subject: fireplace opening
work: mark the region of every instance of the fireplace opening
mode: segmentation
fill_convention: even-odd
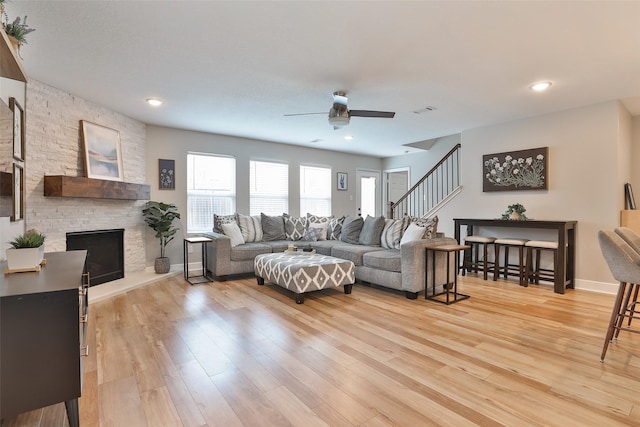
[[[113,229],[109,230],[98,230],[66,233],[66,251],[83,249],[87,250],[86,268],[90,275],[90,282],[91,286],[100,284],[122,278],[124,278],[124,229]]]

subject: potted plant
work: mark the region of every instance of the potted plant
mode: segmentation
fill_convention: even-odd
[[[502,213],[502,219],[521,220],[526,220],[528,219],[524,213],[526,210],[522,204],[517,203],[515,204],[509,205],[507,209],[503,215]]]
[[[169,272],[170,266],[169,258],[165,256],[165,249],[167,244],[173,240],[175,234],[179,228],[173,226],[174,219],[180,219],[180,214],[177,207],[173,204],[167,204],[162,202],[148,201],[143,210],[143,214],[146,224],[156,232],[155,237],[160,240],[160,257],[155,259],[154,268],[156,273],[160,274]]]
[[[11,248],[6,250],[7,264],[8,271],[38,271],[41,264],[44,258],[44,243],[46,236],[36,229],[30,229],[10,242]]]
[[[25,15],[23,20],[20,16],[15,18],[13,22],[8,22],[8,17],[4,13],[5,21],[3,25],[6,33],[14,46],[14,47],[17,52],[22,44],[27,44],[26,35],[34,31],[34,28],[30,28],[27,22],[27,16]]]

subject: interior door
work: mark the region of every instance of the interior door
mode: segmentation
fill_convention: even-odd
[[[393,202],[396,203],[401,197],[405,195],[409,188],[409,168],[398,169],[388,170],[384,172],[384,176],[385,180],[384,185],[383,200],[384,214],[387,215],[388,211],[389,202]]]
[[[368,170],[359,170],[356,171],[356,190],[357,208],[358,214],[364,218],[368,215],[373,217],[381,215],[381,194],[380,183],[381,175],[380,171]]]

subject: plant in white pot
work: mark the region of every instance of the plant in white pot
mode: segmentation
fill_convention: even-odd
[[[143,214],[146,224],[156,232],[155,237],[159,239],[160,243],[160,257],[155,259],[154,268],[156,273],[160,274],[169,272],[170,266],[169,258],[165,256],[166,245],[174,239],[174,235],[180,229],[173,226],[173,221],[180,218],[180,214],[177,207],[173,204],[169,204],[161,202],[148,201],[143,210]]]
[[[6,250],[7,264],[8,271],[39,271],[39,268],[44,258],[44,243],[46,236],[36,229],[31,229],[16,237],[13,241],[9,242],[11,248]]]

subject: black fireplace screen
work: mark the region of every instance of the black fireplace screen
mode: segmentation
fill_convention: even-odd
[[[124,277],[124,229],[114,229],[110,230],[100,230],[66,233],[66,251],[73,250],[87,249],[87,254],[86,266],[90,276],[90,283],[92,286],[119,279]]]

